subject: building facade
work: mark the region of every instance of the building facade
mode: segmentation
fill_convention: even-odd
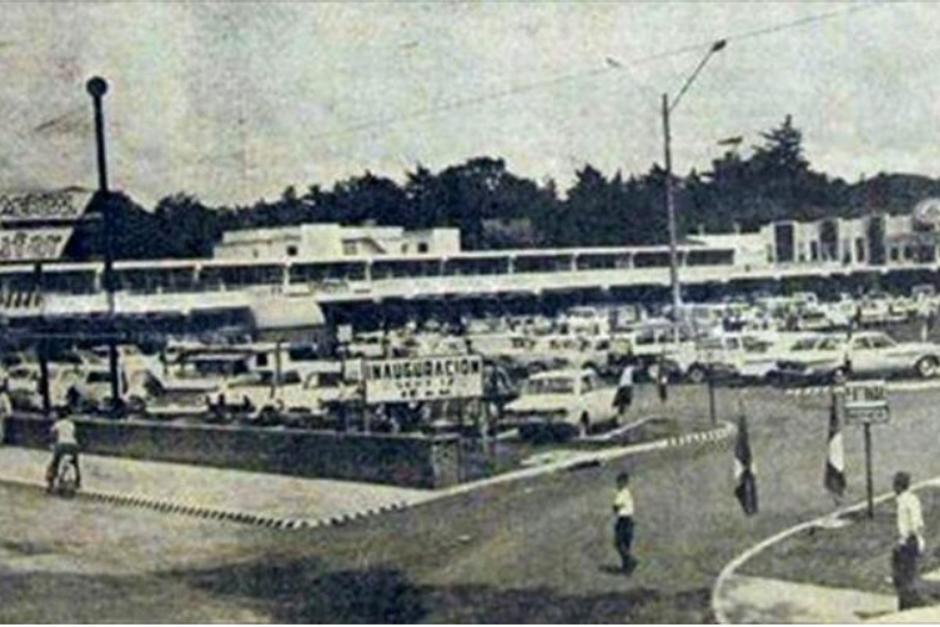
[[[323,259],[366,258],[388,256],[444,256],[460,252],[460,230],[453,228],[440,228],[410,231],[394,226],[348,226],[332,223],[315,223],[284,227],[229,231],[224,233],[222,241],[214,247],[213,257],[217,259],[248,260],[287,260],[294,258],[306,260]]]

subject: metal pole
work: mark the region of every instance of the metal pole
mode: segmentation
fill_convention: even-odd
[[[708,365],[708,382],[709,404],[709,413],[711,422],[713,425],[717,424],[715,388],[714,381],[714,374],[712,365]]]
[[[674,200],[674,194],[672,178],[672,168],[669,95],[663,93],[662,100],[662,117],[664,138],[665,192],[665,202],[668,218],[669,249],[670,257],[670,281],[672,296],[673,316],[674,320],[678,315],[681,298],[678,274],[677,241],[677,229]]]
[[[866,479],[867,501],[867,510],[869,518],[874,518],[874,501],[873,478],[872,457],[871,424],[867,422],[864,425],[865,452],[866,462]]]
[[[113,266],[113,213],[108,183],[103,110],[103,96],[107,93],[108,85],[102,77],[93,77],[86,83],[86,88],[93,101],[98,175],[98,183],[99,199],[102,203],[104,228],[104,282],[108,305],[107,325],[109,333],[108,347],[111,397],[111,409],[112,417],[116,416],[121,396],[117,347],[114,329],[115,306]]]

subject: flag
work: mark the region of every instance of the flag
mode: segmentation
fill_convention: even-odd
[[[828,447],[824,479],[824,487],[835,496],[842,496],[846,487],[843,440],[841,427],[837,410],[837,400],[834,394],[831,403],[828,436]]]
[[[742,413],[739,418],[737,439],[734,452],[735,495],[747,516],[758,513],[758,498],[754,464],[750,448],[746,417]]]

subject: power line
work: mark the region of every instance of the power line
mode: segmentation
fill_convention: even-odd
[[[629,75],[628,68],[700,51],[714,45],[716,41],[737,41],[769,35],[792,29],[803,28],[826,21],[848,16],[882,6],[886,2],[878,1],[841,10],[817,14],[752,30],[744,31],[705,41],[685,45],[625,61],[620,61],[610,57],[605,58],[604,66],[561,75],[543,80],[529,82],[502,90],[472,96],[402,114],[396,114],[352,124],[346,127],[314,134],[309,138],[318,139],[353,134],[372,129],[390,126],[404,122],[436,116],[454,110],[469,108],[491,101],[513,97],[520,94],[554,87],[570,82],[588,79],[615,72],[623,72]]]

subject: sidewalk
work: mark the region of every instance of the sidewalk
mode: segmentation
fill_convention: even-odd
[[[897,598],[890,579],[890,555],[896,539],[894,494],[886,494],[876,499],[875,517],[869,520],[861,507],[846,508],[838,518],[827,517],[807,522],[784,531],[751,548],[728,565],[716,582],[712,604],[719,621],[734,623],[814,623],[917,622],[940,618],[940,605],[902,612],[898,611]],[[927,538],[940,538],[940,483],[935,480],[922,483],[916,490],[922,500]],[[922,595],[928,603],[937,603],[940,579],[940,554],[929,547],[920,564]]]
[[[227,469],[92,455],[81,455],[83,494],[107,500],[119,500],[132,504],[193,514],[228,513],[232,515],[218,517],[247,521],[254,518],[260,523],[293,522],[307,526],[415,504],[434,496],[430,491],[356,482],[300,478]],[[42,450],[2,446],[0,450],[0,481],[45,486],[45,469],[52,454]]]

